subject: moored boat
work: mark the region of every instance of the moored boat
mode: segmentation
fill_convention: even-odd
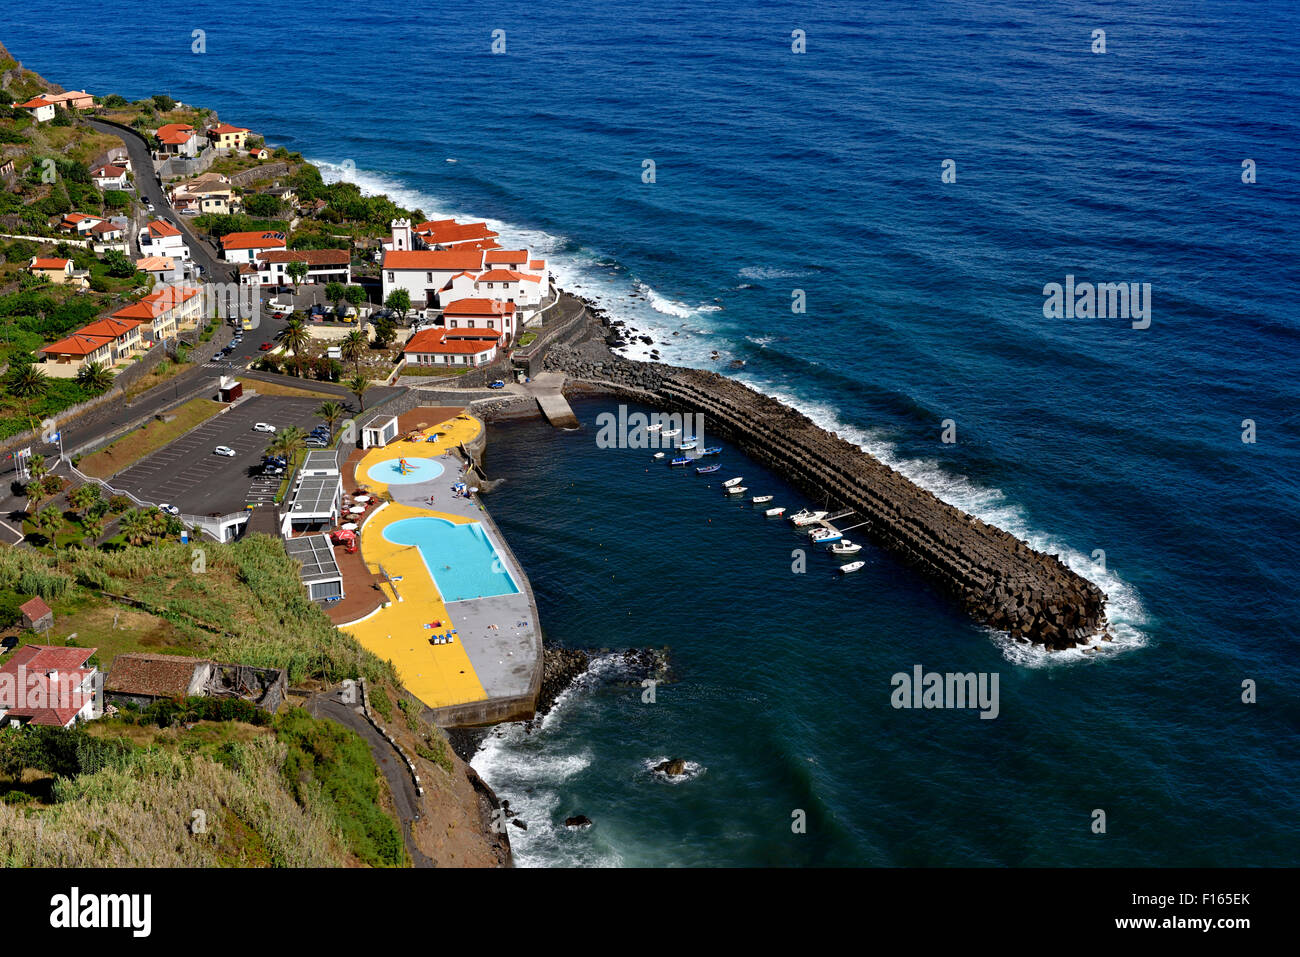
[[[860,551],[862,546],[847,539],[842,539],[841,541],[832,545],[831,552],[837,555],[844,555],[855,554]]]
[[[764,514],[768,517],[777,517],[782,515],[785,511],[785,507],[774,507],[766,510]]]
[[[654,459],[661,459],[665,457],[665,452],[658,452],[654,454]]]
[[[722,447],[719,446],[715,447],[706,447],[700,451],[700,456],[706,456],[719,454],[722,450]]]
[[[836,529],[823,527],[813,529],[809,536],[814,543],[823,544],[827,544],[841,540],[843,537],[842,533]]]
[[[865,562],[861,561],[854,561],[840,566],[839,571],[842,573],[849,573],[854,572],[864,567]]]
[[[813,511],[803,510],[789,518],[795,525],[800,527],[816,523],[827,517],[827,511]]]
[[[672,459],[670,463],[671,466],[684,466],[693,461],[690,457],[684,456]]]
[[[646,432],[654,432],[658,431],[662,429],[662,423],[657,423],[646,426]]]
[[[696,468],[697,474],[706,474],[718,471],[721,467],[720,463]]]
[[[732,486],[725,489],[726,494],[733,495],[739,495],[748,490],[743,486]]]
[[[769,502],[773,499],[774,495],[762,495],[758,496],[754,496],[751,500],[753,504],[761,504]]]
[[[686,441],[677,446],[678,451],[688,451],[696,449],[696,443],[692,441]]]
[[[723,486],[729,488],[738,485],[743,481],[743,477],[738,476],[724,481]]]
[[[671,430],[666,430],[661,432],[662,437],[672,437],[680,434],[680,429],[673,429]]]

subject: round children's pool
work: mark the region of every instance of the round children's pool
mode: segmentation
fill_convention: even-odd
[[[390,485],[414,484],[434,480],[444,472],[443,466],[435,460],[426,458],[409,457],[404,459],[395,459],[383,461],[370,467],[366,474],[372,480]],[[406,466],[406,471],[402,471],[402,461]]]

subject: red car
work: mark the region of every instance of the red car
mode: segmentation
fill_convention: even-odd
[[[273,348],[273,344],[270,342],[263,342],[259,347],[259,351],[268,351]]]

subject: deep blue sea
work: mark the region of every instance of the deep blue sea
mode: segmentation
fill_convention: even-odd
[[[592,424],[609,403],[582,403],[583,431],[562,434],[536,422],[493,429],[488,468],[508,479],[489,505],[533,580],[548,641],[580,647],[670,646],[675,678],[647,705],[602,662],[531,735],[514,726],[492,738],[474,764],[530,824],[511,838],[521,865],[1294,865],[1300,862],[1297,660],[1300,283],[1300,6],[1287,3],[577,3],[195,2],[160,17],[125,16],[118,7],[79,7],[75,39],[48,26],[65,8],[40,0],[6,6],[3,40],[24,63],[67,87],[192,101],[430,215],[480,218],[549,259],[563,282],[656,339],[665,361],[725,369],[800,408],[955,503],[1066,559],[1107,591],[1115,641],[1094,656],[1027,652],[971,624],[885,555],[866,548],[862,573],[836,577],[830,557],[811,554],[807,574],[791,573],[792,530],[721,498],[716,481],[668,472],[642,451],[597,449]],[[999,673],[1000,715],[890,707],[890,676],[919,664],[929,671]],[[1119,318],[1044,318],[1044,286],[1076,281],[1150,283],[1150,327]],[[726,470],[791,507],[808,503],[728,448]],[[647,768],[668,755],[692,761],[689,779],[670,785]],[[562,818],[580,812],[597,822],[590,831],[567,832]],[[1241,702],[1245,680],[1256,682],[1258,703]],[[505,54],[492,54],[493,30],[505,30]],[[1094,810],[1106,811],[1106,833],[1093,833]],[[939,441],[949,419],[958,441]]]

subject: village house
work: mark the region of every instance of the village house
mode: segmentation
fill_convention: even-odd
[[[95,244],[110,244],[119,243],[123,238],[123,227],[111,221],[106,221],[95,224],[89,231],[88,236]]]
[[[184,272],[177,260],[169,256],[149,256],[136,260],[136,269],[147,273],[154,278],[156,284],[180,282],[184,277]]]
[[[172,205],[178,212],[190,214],[215,213],[224,215],[239,211],[241,204],[226,176],[209,172],[177,186],[171,192]]]
[[[123,167],[109,164],[95,167],[90,172],[92,182],[101,189],[110,189],[121,190],[127,187],[127,170]]]
[[[384,301],[394,289],[406,289],[414,308],[431,308],[438,306],[440,290],[457,274],[466,271],[479,272],[482,268],[483,251],[479,250],[425,250],[395,249],[384,253],[382,265],[382,292]]]
[[[180,123],[170,123],[160,127],[154,132],[159,144],[158,154],[161,158],[176,156],[193,158],[198,156],[202,148],[202,140],[191,125]]]
[[[206,130],[206,134],[211,144],[218,149],[227,150],[244,150],[250,130],[225,123],[221,123]]]
[[[261,191],[262,194],[270,196],[276,199],[282,203],[284,208],[288,210],[296,210],[298,203],[298,199],[295,191],[290,187],[281,186],[277,183],[275,186]]]
[[[148,223],[146,227],[139,232],[138,243],[142,255],[154,257],[171,257],[186,262],[190,259],[190,251],[180,230],[175,226],[164,220],[155,220]]]
[[[76,270],[71,259],[33,257],[28,268],[33,275],[41,276],[54,284],[66,284],[84,287],[88,285],[88,272],[84,270]]]
[[[54,613],[42,598],[36,596],[20,606],[22,626],[37,633],[47,630],[54,625]]]
[[[55,119],[55,103],[44,95],[39,95],[23,103],[17,104],[18,108],[27,110],[37,123],[43,123]]]
[[[419,331],[410,338],[403,347],[403,355],[408,364],[433,366],[437,365],[464,366],[474,367],[488,364],[497,357],[501,333],[491,329],[470,327],[457,329],[432,328]]]
[[[139,320],[120,317],[116,315],[102,318],[90,323],[78,331],[81,335],[110,338],[112,342],[113,362],[119,362],[131,358],[145,348],[142,333],[143,323]]]
[[[291,286],[294,282],[287,272],[290,262],[304,262],[309,269],[303,282],[310,284],[323,284],[334,281],[351,285],[351,252],[345,249],[295,250],[276,249],[257,253],[256,263],[259,285]]]
[[[195,327],[202,318],[203,297],[199,289],[182,286],[167,286],[146,296],[138,302],[119,310],[112,315],[116,318],[141,321],[141,332],[146,342],[160,342],[174,338],[181,330]]]
[[[503,300],[514,303],[523,308],[534,308],[540,304],[542,298],[541,277],[509,269],[496,268],[480,273],[476,280],[476,292],[490,299]]]
[[[221,238],[223,260],[230,262],[255,264],[259,253],[269,250],[286,248],[286,234],[278,231],[252,231],[227,234]]]
[[[99,716],[95,708],[95,689],[99,669],[87,662],[96,652],[96,648],[25,645],[16,650],[0,669],[0,720],[12,727],[39,725],[70,728],[80,721],[89,721]]]
[[[87,335],[80,332],[76,332],[64,339],[46,346],[40,350],[48,363],[52,363],[55,368],[48,371],[57,377],[75,376],[80,369],[91,363],[97,363],[108,366],[114,362],[113,349],[114,341],[112,337],[100,335]]]
[[[76,212],[65,215],[58,225],[58,229],[62,232],[76,234],[80,236],[86,236],[95,225],[107,221],[102,217]]]
[[[471,328],[487,329],[504,333],[505,342],[510,342],[516,327],[516,305],[512,302],[488,298],[472,298],[453,301],[444,306],[443,312],[444,326],[449,331]]]
[[[283,669],[219,663],[210,659],[132,652],[117,654],[104,681],[104,699],[116,703],[131,703],[143,709],[160,700],[171,700],[189,697],[237,697],[251,702],[268,711],[275,712],[287,695],[287,672]]]
[[[79,110],[94,109],[94,96],[83,90],[78,91],[70,91],[58,94],[44,94],[45,98],[54,103],[56,107]]]
[[[271,151],[265,147],[260,147],[249,150],[248,155],[252,158],[260,160],[268,160],[271,156]]]

